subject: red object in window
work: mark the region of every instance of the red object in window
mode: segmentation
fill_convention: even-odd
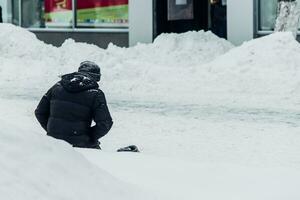
[[[117,6],[118,5],[128,5],[128,0],[77,0],[77,9],[85,9],[99,7]]]
[[[45,12],[48,13],[55,12],[59,11],[72,10],[72,0],[45,0],[44,5],[45,3]]]

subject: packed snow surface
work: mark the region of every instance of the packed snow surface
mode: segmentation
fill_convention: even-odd
[[[291,33],[278,33],[246,42],[238,48],[209,32],[200,31],[181,34],[162,34],[151,44],[139,44],[130,48],[121,48],[110,44],[107,49],[102,49],[94,45],[75,42],[69,38],[60,48],[45,44],[37,39],[35,35],[21,28],[8,24],[0,24],[0,124],[1,128],[0,133],[0,198],[29,200],[34,199],[93,199],[97,197],[107,199],[186,199],[263,200],[300,199],[298,188],[300,176],[300,46]],[[59,79],[59,75],[77,70],[79,63],[85,60],[96,61],[101,67],[102,78],[100,86],[105,92],[114,121],[114,126],[110,133],[101,140],[103,151],[73,149],[63,142],[46,137],[33,116],[34,109],[42,95]],[[129,144],[137,144],[143,152],[138,155],[113,153],[116,149]]]
[[[0,198],[8,200],[39,199],[51,200],[55,199],[62,200],[67,200],[71,199],[78,200],[87,199],[91,200],[97,197],[116,200],[123,199],[139,199],[144,198],[137,189],[121,182],[106,172],[89,163],[83,156],[76,154],[72,148],[64,145],[60,142],[42,137],[31,129],[11,122],[6,123],[8,116],[1,115],[0,120],[1,127],[0,134],[0,148],[1,152],[0,157]],[[10,109],[15,112],[15,109]],[[26,121],[21,122],[26,124]]]

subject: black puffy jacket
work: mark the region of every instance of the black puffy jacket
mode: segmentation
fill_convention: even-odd
[[[106,102],[104,94],[99,88],[98,84],[87,75],[76,72],[71,74],[67,74],[63,76],[61,81],[56,84],[44,95],[36,109],[35,114],[42,127],[47,131],[47,134],[58,139],[64,140],[76,147],[98,148],[99,144],[98,139],[107,134],[113,123]],[[92,120],[95,120],[95,125],[91,127]]]

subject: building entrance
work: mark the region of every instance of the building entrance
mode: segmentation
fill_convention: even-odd
[[[227,38],[226,19],[226,0],[154,0],[154,33],[153,38],[156,38],[159,34],[164,33],[180,33],[193,30],[199,31],[200,30],[211,30],[220,37]]]
[[[223,38],[227,38],[227,0],[210,0],[209,4],[210,16],[210,30],[218,36]]]

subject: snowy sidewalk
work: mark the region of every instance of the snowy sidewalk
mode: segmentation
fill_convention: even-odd
[[[44,44],[27,30],[7,24],[0,24],[0,42],[0,139],[0,199],[26,200],[37,199],[54,200],[74,200],[102,198],[120,200],[155,198],[166,200],[188,199],[219,200],[300,200],[300,194],[298,190],[300,177],[300,46],[289,33],[279,33],[253,40],[237,47],[209,32],[200,31],[181,34],[165,34],[158,37],[153,44],[141,44],[131,48],[121,48],[111,45],[106,49],[101,49],[93,45],[77,43],[69,39],[59,48]],[[58,75],[75,71],[82,60],[91,60],[99,63],[103,74],[100,87],[105,92],[114,122],[112,130],[101,140],[103,151],[83,150],[74,149],[64,142],[48,137],[36,120],[33,112],[39,100],[49,87],[59,80]],[[142,150],[141,154],[115,153],[116,148],[135,143]]]
[[[206,200],[215,200],[219,199],[226,200],[281,200],[283,199],[296,200],[300,199],[300,194],[298,187],[300,184],[300,170],[284,168],[269,168],[249,167],[230,164],[208,164],[200,162],[193,162],[182,160],[159,157],[133,153],[114,153],[102,151],[76,149],[81,153],[90,161],[106,171],[114,175],[122,180],[146,189],[156,195],[159,199],[180,200],[184,199],[193,200],[205,199]]]

